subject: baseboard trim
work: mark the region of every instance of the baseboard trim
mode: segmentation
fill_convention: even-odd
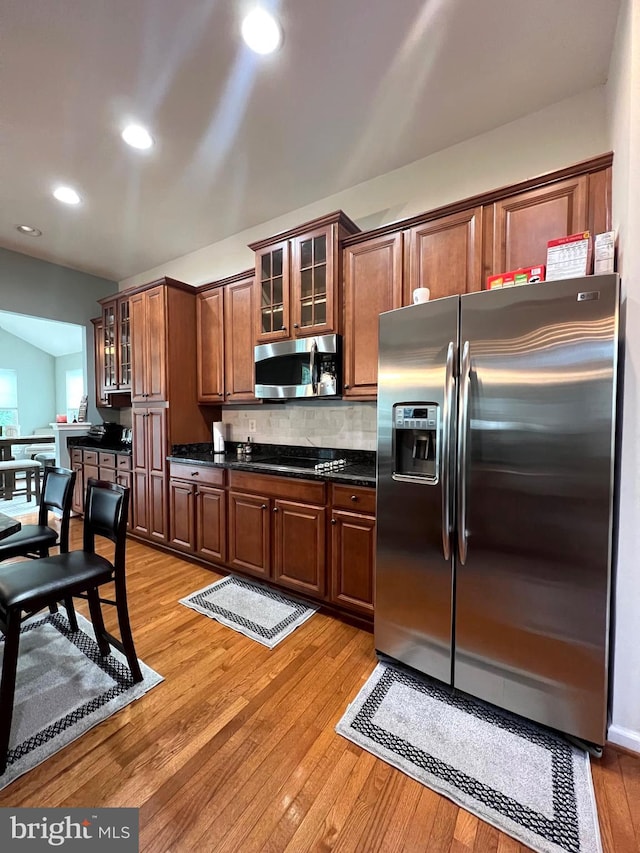
[[[640,755],[640,732],[617,725],[611,725],[608,730],[608,741],[615,745],[621,746],[628,750]]]

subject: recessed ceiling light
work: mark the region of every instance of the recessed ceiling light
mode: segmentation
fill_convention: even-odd
[[[249,47],[255,52],[261,54],[267,54],[273,52],[280,46],[282,38],[281,28],[275,18],[263,9],[256,8],[244,18],[241,28],[242,36]]]
[[[151,147],[155,143],[149,132],[142,125],[130,124],[122,132],[122,137],[125,142],[132,147],[143,150]]]
[[[56,199],[66,204],[75,205],[80,204],[80,196],[74,189],[64,186],[59,186],[54,189],[53,194]]]
[[[21,233],[31,236],[41,236],[42,232],[38,229],[34,227],[27,225],[22,224],[15,227]]]

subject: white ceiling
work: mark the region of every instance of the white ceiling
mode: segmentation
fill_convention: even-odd
[[[77,325],[41,319],[9,312],[0,311],[0,328],[55,357],[83,351],[83,327]]]
[[[619,3],[609,0],[263,0],[277,10],[284,30],[284,46],[269,58],[251,54],[238,37],[240,21],[251,0],[4,0],[1,18],[3,40],[0,67],[0,245],[118,280],[148,269],[605,82]],[[148,124],[159,144],[147,155],[125,147],[118,134],[128,118]],[[49,194],[56,181],[75,185],[85,200],[77,209],[58,204]],[[22,236],[14,228],[22,222],[43,230],[42,238]]]

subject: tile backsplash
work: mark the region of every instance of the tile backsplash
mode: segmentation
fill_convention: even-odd
[[[256,408],[228,409],[223,408],[222,415],[227,441],[246,441],[248,435],[257,443],[288,444],[303,446],[376,450],[376,402],[349,403],[345,402],[328,403],[315,401],[289,401],[283,404],[266,404]],[[255,430],[250,430],[251,421],[255,421]]]

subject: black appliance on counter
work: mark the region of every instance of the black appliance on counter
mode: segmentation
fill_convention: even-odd
[[[94,441],[107,446],[117,446],[123,442],[123,426],[114,422],[105,422],[98,425],[93,425],[88,432],[88,437]]]

